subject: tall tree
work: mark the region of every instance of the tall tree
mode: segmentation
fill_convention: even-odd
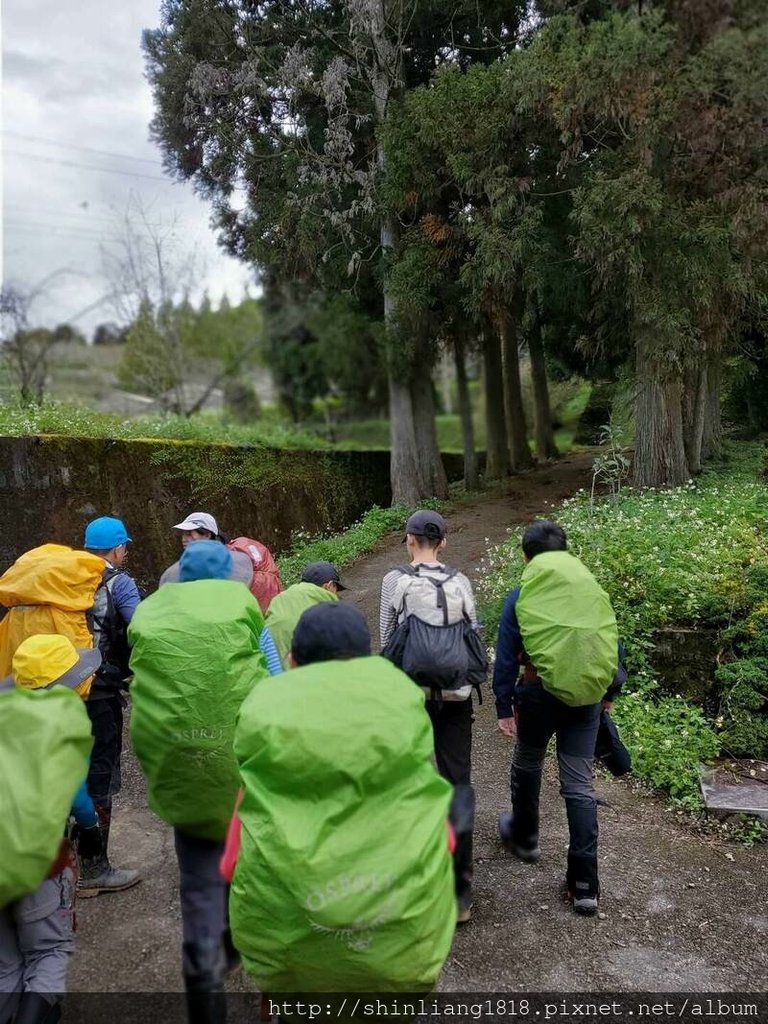
[[[432,428],[420,429],[433,414],[431,392],[423,383],[430,353],[401,342],[387,280],[388,254],[397,243],[398,221],[395,211],[381,208],[377,188],[388,161],[379,130],[405,90],[428,80],[437,63],[492,59],[513,42],[524,3],[503,0],[482,4],[466,1],[417,3],[411,0],[298,0],[250,5],[238,0],[167,0],[161,29],[144,34],[148,71],[157,106],[152,132],[163,147],[169,169],[193,180],[214,205],[216,221],[231,252],[269,270],[278,281],[302,280],[333,294],[366,277],[381,281],[378,314],[386,325],[392,441],[392,475],[394,499],[411,501],[446,488]]]
[[[673,0],[617,12],[618,4],[593,4],[581,9],[579,16],[554,17],[540,32],[523,58],[521,107],[552,121],[563,140],[561,166],[577,169],[581,180],[572,198],[577,254],[592,274],[595,293],[593,323],[606,312],[626,326],[627,353],[637,375],[635,481],[639,486],[679,484],[700,468],[703,453],[717,448],[719,367],[727,341],[737,330],[746,309],[764,293],[766,273],[764,254],[768,215],[764,175],[768,113],[768,66],[754,56],[766,48],[768,29],[757,2]],[[624,312],[617,318],[617,297],[621,297]]]

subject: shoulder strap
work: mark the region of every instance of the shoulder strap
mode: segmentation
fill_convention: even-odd
[[[398,572],[402,575],[406,575],[414,577],[419,575],[418,568],[410,564],[404,565],[395,566],[392,571]]]

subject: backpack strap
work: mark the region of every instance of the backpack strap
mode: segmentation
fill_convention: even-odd
[[[106,604],[103,618],[95,615],[92,607],[88,614],[91,621],[91,632],[98,630],[102,639],[105,633],[105,627],[117,614],[112,593],[112,587],[115,579],[125,571],[119,567],[107,566],[103,573],[101,582],[96,592],[103,589],[106,595]]]

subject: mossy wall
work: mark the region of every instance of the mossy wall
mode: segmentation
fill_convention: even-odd
[[[374,504],[389,505],[391,498],[388,451],[290,450],[152,440],[113,441],[104,439],[43,436],[24,438],[0,438],[0,573],[24,551],[47,541],[81,546],[85,522],[98,515],[113,514],[125,519],[134,541],[130,549],[130,568],[143,586],[153,589],[160,574],[180,553],[179,536],[171,527],[192,510],[212,512],[224,533],[257,537],[277,552],[287,548],[297,530],[312,534],[337,532],[349,526]],[[461,477],[461,459],[446,459],[450,478]]]

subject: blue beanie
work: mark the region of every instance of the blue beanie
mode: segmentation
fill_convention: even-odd
[[[188,544],[181,557],[180,562],[179,581],[184,582],[205,579],[230,579],[233,565],[232,555],[225,545],[218,541],[206,540],[200,540]]]

